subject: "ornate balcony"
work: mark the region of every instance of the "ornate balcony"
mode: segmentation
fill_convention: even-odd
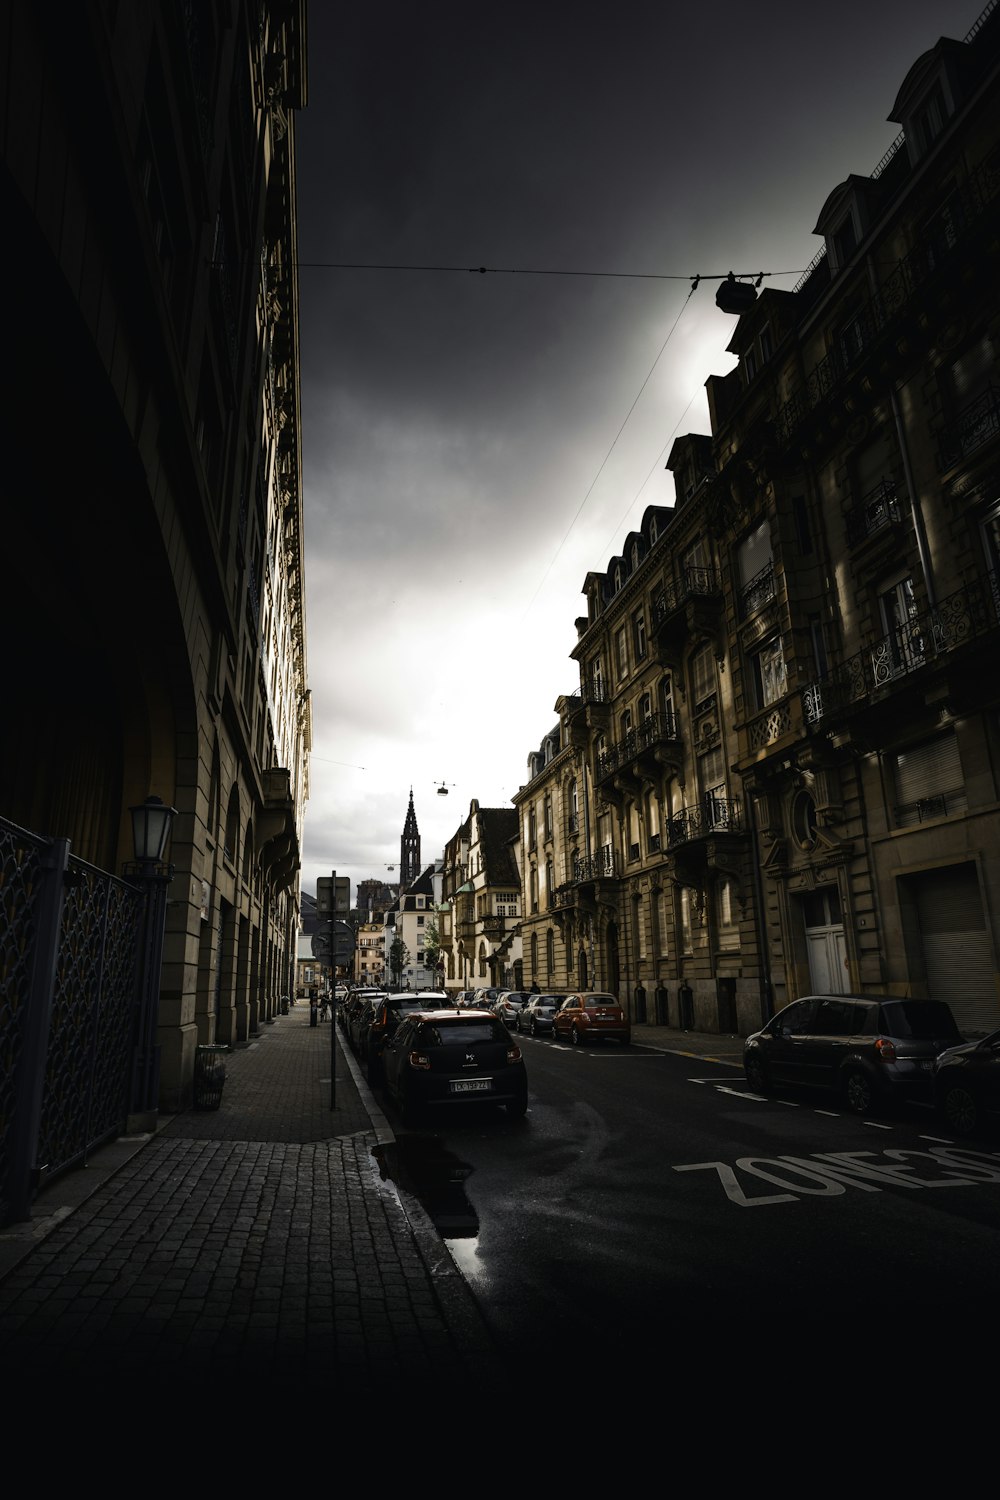
[[[773,560],[762,569],[741,588],[739,597],[740,619],[747,619],[774,598],[776,590]]]
[[[884,478],[878,485],[866,494],[856,506],[849,511],[846,517],[847,540],[850,546],[857,546],[873,535],[901,521],[901,513],[896,494],[895,481]]]
[[[678,766],[682,764],[683,752],[676,716],[664,710],[655,712],[599,756],[595,768],[595,783],[607,792],[607,784],[617,777],[626,778],[636,786],[640,785],[644,775],[655,776],[663,765]]]
[[[885,692],[932,662],[958,650],[971,641],[996,629],[1000,618],[1000,601],[995,574],[991,573],[983,580],[977,581],[943,599],[936,607],[913,617],[897,629],[851,657],[803,690],[802,701],[807,725],[827,720],[856,703]]]
[[[668,848],[672,850],[681,845],[719,834],[743,834],[743,824],[741,804],[736,800],[709,794],[696,803],[684,808],[670,818],[667,827]]]
[[[941,441],[940,462],[942,470],[949,469],[966,459],[1000,435],[1000,387],[990,385],[978,398],[959,411],[951,423],[944,430]]]
[[[680,579],[669,581],[653,601],[652,633],[660,648],[669,652],[678,650],[692,633],[714,634],[720,623],[723,604],[721,580],[717,570],[710,567],[686,566]]]

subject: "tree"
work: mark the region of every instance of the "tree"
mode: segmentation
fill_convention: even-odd
[[[405,943],[401,938],[397,937],[392,942],[389,949],[389,965],[394,984],[398,987],[401,986],[403,970],[409,962],[410,956],[409,951]]]
[[[432,970],[436,970],[439,964],[441,955],[441,941],[439,928],[432,919],[426,925],[425,930],[423,954],[425,965]]]

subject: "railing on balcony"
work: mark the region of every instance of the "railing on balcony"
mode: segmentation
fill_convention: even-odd
[[[681,579],[668,582],[661,593],[655,597],[653,607],[654,623],[658,623],[675,610],[691,595],[707,596],[718,595],[721,591],[720,575],[716,569],[708,567],[685,566]]]
[[[928,662],[950,652],[996,628],[1000,618],[1000,600],[995,573],[947,596],[933,609],[921,613],[809,685],[801,694],[806,722],[815,723],[924,666]]]
[[[709,794],[699,802],[684,808],[670,818],[667,832],[669,848],[721,832],[730,833],[741,833],[743,827],[741,804],[736,800]]]
[[[742,619],[746,619],[775,597],[775,577],[773,561],[769,562],[743,586],[740,592],[740,614]]]
[[[1000,434],[1000,387],[990,385],[978,398],[959,411],[954,420],[943,431],[941,445],[941,467],[947,470],[968,457]]]
[[[603,848],[595,855],[578,858],[574,863],[573,879],[578,882],[618,878],[618,860],[613,850],[608,846]]]
[[[833,346],[806,379],[801,389],[777,411],[775,424],[778,435],[786,441],[805,418],[835,389],[886,327],[903,310],[923,284],[938,273],[1000,192],[1000,151],[995,151],[947,200],[947,232],[922,240],[908,255],[902,258]]]
[[[890,525],[898,523],[901,518],[894,480],[884,479],[865,495],[856,506],[849,511],[846,518],[847,537],[849,545],[855,546],[877,532]]]
[[[657,710],[652,713],[637,726],[629,730],[620,741],[608,748],[597,757],[596,780],[602,781],[658,743],[678,740],[679,734],[676,716],[666,710]]]

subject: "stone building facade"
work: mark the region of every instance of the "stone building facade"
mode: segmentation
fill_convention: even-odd
[[[741,309],[729,347],[737,366],[707,381],[712,434],[679,437],[668,456],[677,494],[674,508],[650,508],[606,570],[585,579],[586,615],[578,621],[579,687],[555,703],[559,717],[517,798],[524,852],[524,941],[554,954],[554,979],[617,991],[635,1019],[745,1033],[800,993],[862,991],[943,997],[969,1034],[1000,1026],[1000,674],[1000,421],[998,255],[1000,212],[1000,12],[992,1],[964,41],[943,38],[911,66],[889,116],[902,130],[870,175],[853,175],[829,192],[815,227],[824,245],[793,292],[740,288]]]
[[[295,111],[306,103],[304,6],[283,0],[183,5],[92,0],[60,9],[57,25],[43,7],[15,0],[4,13],[2,173],[7,252],[16,254],[16,295],[10,299],[8,369],[15,378],[1,417],[7,436],[4,587],[5,709],[16,730],[0,745],[0,813],[27,829],[69,839],[74,853],[111,872],[131,858],[128,809],[153,793],[177,809],[168,855],[176,872],[169,891],[158,1031],[162,1106],[173,1109],[190,1101],[196,1044],[245,1038],[272,1016],[282,994],[294,993],[299,862],[310,731],[304,621],[295,176]]]

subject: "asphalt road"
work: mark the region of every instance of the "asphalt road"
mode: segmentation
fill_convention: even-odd
[[[915,1108],[881,1119],[859,1120],[824,1096],[796,1095],[766,1099],[752,1094],[738,1070],[663,1053],[608,1045],[583,1049],[523,1039],[532,1092],[526,1122],[514,1122],[498,1111],[476,1111],[399,1133],[404,1184],[419,1193],[473,1289],[501,1346],[525,1370],[559,1375],[592,1366],[594,1358],[714,1359],[719,1350],[818,1347],[838,1366],[862,1373],[882,1363],[887,1347],[900,1359],[933,1357],[991,1306],[1000,1246],[1000,1142],[959,1143],[942,1131],[935,1115]]]

